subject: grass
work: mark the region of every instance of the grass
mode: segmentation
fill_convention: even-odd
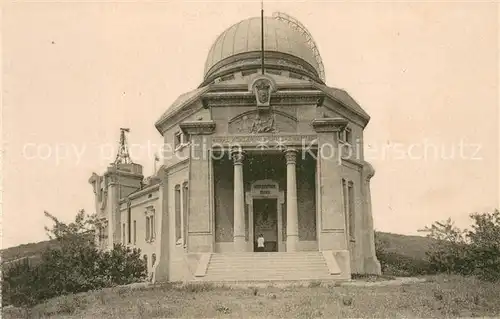
[[[271,285],[264,288],[251,287],[245,288],[233,288],[208,284],[190,284],[178,286],[170,284],[147,288],[133,289],[122,287],[54,298],[31,309],[31,318],[213,318],[265,317],[270,318],[331,318],[348,317],[365,318],[424,317],[491,316],[500,315],[500,285],[480,281],[476,279],[442,275],[429,277],[427,282],[397,286],[362,287],[333,285],[325,286],[314,282],[300,286],[295,285],[287,288],[278,288]],[[4,309],[4,318],[21,318],[25,315],[19,308]]]

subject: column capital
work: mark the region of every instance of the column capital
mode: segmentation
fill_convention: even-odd
[[[289,164],[296,164],[296,159],[298,151],[297,149],[291,148],[286,148],[284,152],[285,152],[286,163]]]
[[[245,156],[245,152],[238,148],[237,148],[230,150],[230,154],[234,165],[242,165]]]

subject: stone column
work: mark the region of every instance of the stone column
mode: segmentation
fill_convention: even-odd
[[[286,202],[287,212],[286,210],[287,218],[287,231],[286,252],[293,252],[297,251],[299,238],[298,237],[298,218],[297,195],[296,172],[296,160],[297,150],[293,149],[287,149],[285,152],[287,171],[287,181]]]
[[[233,243],[235,252],[246,252],[245,233],[245,212],[244,208],[245,202],[244,194],[243,171],[243,167],[244,153],[240,149],[236,149],[231,151],[231,155],[233,160],[234,168],[234,212]]]

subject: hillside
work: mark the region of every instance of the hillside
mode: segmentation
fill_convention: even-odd
[[[417,259],[423,259],[432,241],[426,237],[402,235],[382,232],[376,232],[376,236],[381,240],[385,242],[387,246],[387,252],[392,252]],[[58,248],[57,240],[49,240],[36,243],[25,244],[1,250],[2,260],[3,263],[13,261],[17,259],[24,258],[37,259],[41,254],[41,252],[48,248]]]
[[[429,250],[433,240],[429,238],[420,236],[412,236],[389,233],[381,232],[376,232],[376,237],[381,241],[385,242],[386,248],[385,247],[386,252],[390,253],[394,253],[415,259],[425,259],[426,255],[425,253]]]
[[[0,251],[2,259],[2,263],[6,263],[14,261],[20,259],[25,258],[34,259],[38,259],[43,251],[50,248],[57,248],[58,244],[56,240],[49,240],[36,243],[23,244],[18,246],[8,248]]]

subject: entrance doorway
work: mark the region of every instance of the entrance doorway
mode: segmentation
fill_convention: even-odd
[[[278,252],[278,213],[277,198],[259,198],[257,199],[253,199],[253,224],[254,246],[254,251],[257,251],[257,239],[260,234],[264,235],[265,243],[265,247],[264,251],[269,252]]]

